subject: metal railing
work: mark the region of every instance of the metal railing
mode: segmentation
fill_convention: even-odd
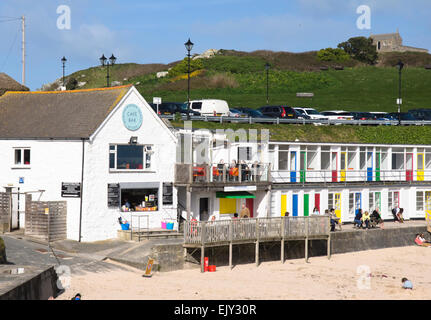
[[[143,232],[144,233],[149,234],[149,229],[150,231],[149,224],[149,215],[141,215],[143,214],[137,215],[133,215],[133,213],[130,217],[130,235],[131,239],[129,240],[133,240],[133,234],[137,234],[139,243]],[[141,227],[141,218],[146,218],[146,227],[142,228]],[[138,221],[137,227],[133,222],[135,217],[136,222],[136,217]]]
[[[352,125],[398,125],[398,120],[353,120],[331,119],[296,119],[274,118],[263,118],[241,117],[217,116],[190,116],[190,120],[225,123],[226,122],[243,123],[247,123],[251,124],[256,123],[281,124],[312,124],[335,125],[345,124]],[[427,125],[431,125],[431,121],[427,120],[401,120],[401,125],[418,125],[422,126]],[[165,118],[170,120],[174,119],[175,115],[160,115],[161,118]],[[187,120],[187,116],[182,114],[182,120]]]
[[[424,181],[431,181],[431,170],[408,170],[404,169],[398,170],[377,170],[366,169],[362,170],[299,170],[295,171],[283,170],[271,170],[271,181],[275,183],[291,183],[295,184],[302,183],[327,183],[336,182],[340,183],[355,182],[406,182],[408,183]]]
[[[239,164],[235,167],[231,167],[226,164],[211,164],[193,165],[192,169],[193,181],[195,183],[201,182],[205,183],[212,182],[235,183],[242,182],[269,182],[270,178],[269,169],[270,168],[269,164],[263,163],[255,163]]]
[[[189,244],[204,245],[231,242],[243,242],[259,240],[279,240],[292,238],[293,239],[313,237],[325,237],[330,235],[330,217],[326,215],[320,216],[296,217],[276,217],[236,219],[204,222],[198,221],[186,221],[184,232],[184,243]]]

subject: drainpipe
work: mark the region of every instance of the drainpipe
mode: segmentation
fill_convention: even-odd
[[[80,202],[80,208],[79,227],[79,240],[77,241],[81,242],[81,238],[82,222],[82,211],[83,199],[83,189],[84,171],[84,167],[85,143],[85,138],[81,138],[82,140],[82,156],[81,175],[81,183]]]

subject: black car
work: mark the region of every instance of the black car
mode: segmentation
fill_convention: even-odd
[[[418,120],[412,114],[408,112],[402,112],[398,113],[389,113],[389,117],[390,115],[394,120],[398,120],[400,115],[402,121],[414,121]]]
[[[262,114],[272,118],[279,118],[294,119],[298,118],[298,115],[292,107],[284,106],[263,106],[258,109]]]
[[[427,121],[431,120],[431,109],[415,109],[413,110],[409,110],[408,112],[414,116],[417,120],[427,120]]]
[[[270,117],[263,115],[261,111],[255,109],[240,107],[242,108],[236,108],[243,113],[247,114],[249,116],[247,117],[258,118],[268,118]]]
[[[158,114],[161,115],[172,115],[178,113],[183,114],[187,114],[199,116],[200,115],[198,112],[188,109],[187,104],[175,102],[162,102],[158,107]],[[150,105],[153,109],[156,113],[157,111],[157,105],[150,103]]]
[[[351,112],[352,115],[354,120],[376,120],[376,116],[371,113],[367,112]]]

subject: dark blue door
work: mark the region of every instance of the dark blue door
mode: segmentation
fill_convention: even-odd
[[[296,151],[291,151],[290,165],[291,175],[290,173],[291,181],[292,182],[296,182],[296,176],[297,166],[296,155]]]
[[[367,181],[372,181],[373,179],[373,154],[372,152],[368,152],[367,155]]]
[[[296,194],[293,195],[292,206],[293,216],[298,216],[298,195]]]

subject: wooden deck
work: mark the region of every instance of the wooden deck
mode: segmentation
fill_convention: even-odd
[[[294,240],[305,240],[305,260],[308,261],[308,240],[323,239],[328,241],[328,258],[330,258],[330,216],[311,216],[307,217],[287,217],[253,218],[212,221],[205,222],[193,221],[185,221],[184,232],[184,248],[201,248],[201,271],[204,272],[204,259],[206,247],[224,246],[229,246],[229,265],[232,269],[232,244],[256,243],[256,265],[259,265],[259,243],[267,241],[281,241],[281,262],[284,263],[284,247],[285,241]]]

